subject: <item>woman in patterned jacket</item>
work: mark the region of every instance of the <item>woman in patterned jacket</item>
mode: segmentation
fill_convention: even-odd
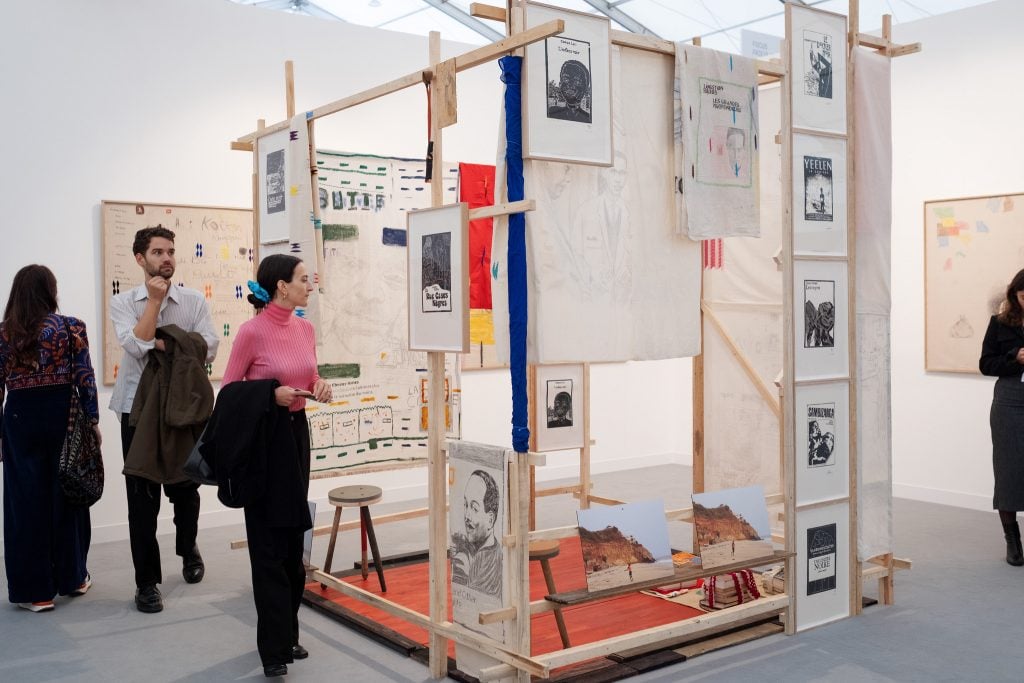
[[[67,428],[71,391],[76,391],[99,440],[97,393],[85,325],[78,319],[58,314],[56,278],[46,266],[29,264],[16,273],[0,327],[0,401],[7,400],[0,415],[0,458],[3,462],[4,554],[10,602],[34,612],[53,610],[55,595],[83,595],[92,583],[85,565],[91,536],[89,508],[66,503],[57,478],[58,462]]]

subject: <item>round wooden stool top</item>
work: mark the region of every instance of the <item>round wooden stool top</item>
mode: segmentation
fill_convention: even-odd
[[[559,554],[560,548],[558,540],[538,540],[529,543],[529,560],[544,560],[553,558]]]
[[[350,485],[332,489],[328,494],[328,499],[331,504],[337,506],[366,506],[380,501],[382,497],[382,488],[370,485]]]

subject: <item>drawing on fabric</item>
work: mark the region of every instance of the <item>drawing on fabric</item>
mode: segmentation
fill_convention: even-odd
[[[950,332],[949,336],[955,339],[968,339],[974,336],[974,331],[965,314],[960,314],[957,320],[950,328]]]
[[[804,287],[804,348],[831,348],[835,346],[833,333],[835,322],[835,282],[827,280],[804,280]]]
[[[828,157],[804,156],[804,190],[805,220],[833,222],[833,190],[832,159]]]
[[[271,214],[285,211],[285,149],[279,149],[267,153],[266,194],[266,213]]]
[[[674,574],[663,501],[658,499],[616,506],[601,506],[576,512],[588,590],[593,591],[668,576]]]
[[[835,465],[834,457],[836,425],[835,414],[835,403],[823,403],[821,404],[808,404],[807,409],[808,435],[808,467],[822,467]]]
[[[752,181],[753,125],[751,113],[753,109],[753,92],[751,88],[710,78],[699,78],[700,94],[696,152],[697,163],[696,180],[700,183],[749,187]]]
[[[547,428],[565,428],[573,426],[573,379],[558,379],[556,380],[548,380],[546,389],[547,395],[546,407],[547,413]]]
[[[479,612],[500,608],[504,603],[506,581],[504,574],[505,552],[501,540],[505,534],[507,505],[505,463],[508,451],[495,446],[459,441],[451,444],[450,464],[451,470],[448,555],[451,563],[451,591],[454,620],[470,629],[503,640],[504,624],[479,625]]]
[[[450,312],[452,308],[451,275],[451,233],[437,233],[422,236],[422,259],[421,263],[422,281],[422,313],[440,312]]]
[[[427,455],[427,354],[409,351],[406,229],[406,212],[429,206],[430,196],[423,178],[423,161],[364,156],[318,151],[319,183],[333,200],[323,211],[324,285],[329,295],[321,298],[322,335],[317,350],[320,375],[332,383],[333,399],[330,405],[316,404],[307,407],[312,437],[312,471],[356,471],[425,463]],[[460,381],[456,357],[446,356],[444,410],[447,434],[457,436],[460,431]],[[446,201],[454,198],[455,168],[445,165],[443,178]]]
[[[807,529],[807,583],[806,592],[808,596],[835,590],[837,583],[836,570],[837,548],[837,525],[833,523]]]
[[[832,99],[832,45],[833,41],[832,36],[827,34],[805,29],[803,33],[804,45],[804,94],[826,99]]]
[[[592,92],[590,50],[590,42],[559,36],[545,39],[545,58],[547,101],[547,117],[560,120],[587,123],[592,123]]]

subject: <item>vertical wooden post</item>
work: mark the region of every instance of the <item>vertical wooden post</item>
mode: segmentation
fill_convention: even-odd
[[[429,551],[430,615],[432,623],[439,624],[447,621],[448,579],[447,556],[447,490],[446,453],[443,447],[445,435],[445,406],[444,402],[445,356],[444,352],[428,352],[428,435]],[[443,183],[441,130],[437,116],[431,115],[430,138],[433,142],[433,159],[431,189],[431,207],[440,207],[443,202]],[[429,667],[432,678],[443,678],[447,673],[447,639],[432,630],[429,645]],[[440,63],[440,33],[432,30],[429,34],[429,60],[432,70]],[[433,113],[439,110],[440,92],[438,88],[431,87],[430,107]]]
[[[547,408],[538,405],[535,399],[536,393],[537,374],[536,365],[529,364],[527,370],[528,423],[530,434],[530,451],[537,451],[537,438],[538,412]],[[529,487],[530,491],[528,523],[530,532],[536,529],[536,466],[532,464],[529,467]]]
[[[253,203],[253,248],[252,271],[254,280],[260,258],[260,223],[259,219],[260,215],[259,194],[259,147],[261,138],[257,137],[253,142],[253,162],[252,181]],[[266,127],[265,119],[257,119],[257,131],[261,131]]]
[[[848,386],[849,428],[849,536],[850,615],[860,615],[863,610],[863,600],[862,563],[859,558],[858,493],[859,471],[857,449],[857,383],[856,250],[856,187],[855,172],[856,125],[854,100],[855,56],[859,41],[859,0],[850,0],[848,20],[847,63],[847,216],[848,326],[849,382]]]
[[[294,76],[293,60],[287,60],[285,63],[285,76],[286,106],[287,118],[290,120],[295,114]]]
[[[580,509],[590,509],[591,474],[591,447],[592,443],[591,434],[591,367],[588,361],[583,368],[583,446],[580,450]]]
[[[882,35],[887,44],[885,48],[885,55],[891,57],[892,53],[892,15],[886,13],[882,18]]]
[[[324,284],[325,260],[321,210],[320,203],[318,180],[319,170],[316,155],[315,130],[315,120],[310,118],[307,122],[308,138],[310,150],[310,190],[312,194],[312,200],[316,257],[316,284],[321,295],[326,292]],[[321,330],[318,326],[318,336]]]

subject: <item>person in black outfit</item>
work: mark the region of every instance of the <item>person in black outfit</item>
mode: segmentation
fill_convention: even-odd
[[[992,316],[983,342],[979,365],[982,374],[997,377],[990,413],[990,423],[993,447],[994,490],[993,507],[998,510],[1007,546],[1006,561],[1013,566],[1024,566],[1024,553],[1015,512],[1024,509],[1024,384],[1021,380],[1024,373],[1024,270],[1020,270],[1011,281],[997,314]]]

